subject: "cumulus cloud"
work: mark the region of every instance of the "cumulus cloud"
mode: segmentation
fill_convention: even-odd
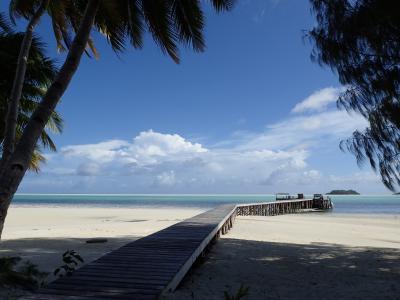
[[[74,145],[63,147],[61,150],[61,152],[64,156],[73,158],[76,157],[83,157],[92,160],[97,161],[106,162],[114,160],[116,156],[123,155],[123,151],[129,144],[128,142],[120,140],[111,140],[95,144]]]
[[[324,147],[337,149],[339,140],[348,136],[356,129],[363,129],[366,125],[365,120],[358,116],[350,116],[345,112],[327,108],[339,89],[329,88],[320,90],[298,104],[293,110],[297,114],[275,123],[267,125],[262,132],[241,132],[234,135],[232,140],[227,139],[216,144],[207,146],[189,140],[178,134],[163,133],[150,130],[141,132],[129,140],[114,139],[90,144],[64,146],[58,154],[53,154],[51,160],[43,169],[41,180],[64,182],[64,192],[70,190],[74,192],[88,192],[153,193],[157,192],[198,193],[248,192],[252,193],[282,190],[313,190],[349,182],[361,184],[362,175],[343,177],[324,173],[314,165],[310,164],[311,157],[318,152],[325,151]],[[368,175],[371,182],[377,179]],[[55,187],[63,185],[54,183]]]
[[[153,163],[157,163],[165,159],[172,159],[175,157],[179,158],[192,156],[198,153],[203,153],[209,151],[200,144],[187,141],[182,137],[176,134],[163,134],[151,130],[142,132],[131,141],[111,140],[95,144],[77,145],[66,146],[61,149],[61,152],[64,156],[69,157],[84,159],[101,163],[106,163],[118,161],[143,165]]]
[[[326,87],[328,88],[321,89],[316,91],[306,98],[300,102],[296,104],[294,108],[292,109],[292,113],[298,113],[309,112],[322,111],[327,108],[329,104],[336,102],[337,99],[340,93],[343,89],[342,88]]]

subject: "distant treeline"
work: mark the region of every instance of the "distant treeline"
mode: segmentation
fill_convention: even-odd
[[[327,193],[327,195],[360,195],[360,193],[359,193],[354,190],[332,190],[332,191]]]

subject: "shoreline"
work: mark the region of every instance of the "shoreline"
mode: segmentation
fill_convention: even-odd
[[[95,202],[97,203],[11,203],[10,209],[27,208],[53,208],[76,209],[82,208],[83,209],[138,209],[154,209],[177,210],[189,210],[206,211],[214,208],[221,204],[212,205],[208,204],[203,205],[189,204],[182,205],[172,204],[135,204],[129,203],[125,204],[117,203],[119,204],[111,203],[101,203]],[[332,211],[325,211],[320,213],[330,216],[337,216],[344,215],[358,217],[381,217],[385,216],[394,217],[400,217],[400,213],[396,212],[380,211],[373,211],[369,212],[356,210],[357,211],[347,211],[342,208],[338,209],[334,207]],[[304,214],[309,212],[299,212],[295,214]],[[237,203],[240,204],[247,204],[245,203]]]

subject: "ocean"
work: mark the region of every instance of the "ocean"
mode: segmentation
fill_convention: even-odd
[[[35,205],[58,206],[90,206],[113,207],[174,207],[183,208],[187,207],[210,208],[223,204],[238,203],[251,203],[275,201],[275,195],[171,195],[152,195],[148,194],[138,195],[109,195],[103,194],[99,195],[91,194],[16,194],[11,205]],[[334,205],[333,213],[366,214],[400,214],[400,195],[349,195],[344,196],[330,196],[333,201]]]

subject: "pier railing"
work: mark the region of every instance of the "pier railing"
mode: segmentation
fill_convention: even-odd
[[[239,216],[249,216],[253,215],[258,216],[272,216],[277,215],[297,213],[301,211],[310,210],[326,210],[332,208],[332,203],[330,199],[301,199],[297,200],[278,201],[261,203],[243,204],[236,205],[236,214]]]

